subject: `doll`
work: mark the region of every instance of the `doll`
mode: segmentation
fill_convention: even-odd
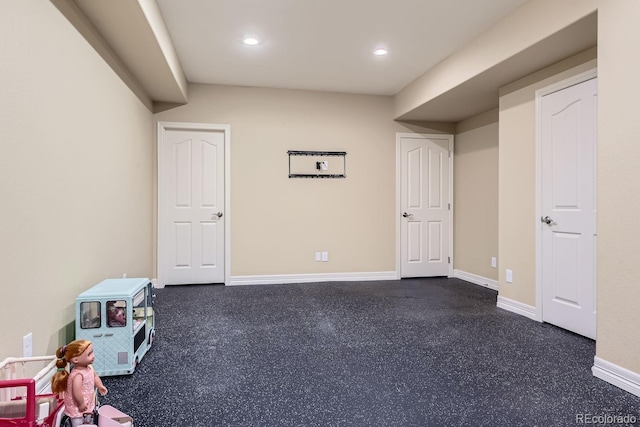
[[[52,378],[52,391],[64,398],[65,408],[64,412],[70,419],[73,427],[92,423],[95,400],[94,386],[104,396],[108,391],[97,374],[93,370],[92,364],[95,358],[92,343],[87,340],[76,340],[59,348],[56,352],[57,362],[56,360],[57,371]],[[67,371],[67,364],[72,364],[71,369]]]
[[[126,325],[126,321],[125,312],[124,308],[115,306],[114,302],[109,302],[107,306],[108,322],[108,327],[121,327]]]

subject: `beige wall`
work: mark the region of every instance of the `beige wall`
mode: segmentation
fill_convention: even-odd
[[[640,213],[640,124],[637,105],[640,98],[640,27],[637,22],[640,15],[640,2],[633,0],[602,1],[599,9],[598,64],[599,108],[598,133],[598,208],[597,225],[598,229],[597,256],[597,356],[634,372],[640,375],[640,270],[637,265],[640,252],[640,231],[638,224]]]
[[[152,115],[140,102],[50,2],[44,1],[4,1],[0,22],[0,56],[3,64],[0,68],[0,217],[0,326],[0,359],[22,355],[22,337],[32,331],[34,355],[52,354],[57,346],[72,338],[72,329],[68,328],[75,318],[73,304],[78,293],[107,277],[134,276],[149,276],[153,273],[151,260]]]
[[[426,102],[430,101],[512,57],[593,12],[598,4],[597,0],[531,0],[526,3],[440,63],[405,87],[395,97],[395,117],[401,116]]]
[[[190,104],[155,115],[157,121],[180,121],[225,124],[231,125],[231,276],[300,274],[395,272],[395,210],[396,162],[395,133],[410,131],[408,125],[395,124],[392,119],[393,105],[391,97],[354,95],[304,91],[193,84],[189,86]],[[347,179],[288,179],[288,150],[346,151]],[[329,263],[315,262],[315,251],[329,251]],[[429,131],[412,126],[417,131]]]
[[[491,268],[491,257],[498,257],[498,109],[458,122],[455,137],[454,183],[454,269],[492,280],[498,281],[498,268]]]

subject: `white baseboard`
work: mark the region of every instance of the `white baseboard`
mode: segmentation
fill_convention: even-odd
[[[453,276],[462,280],[498,291],[499,289],[498,281],[481,276],[459,270],[455,269],[453,271]]]
[[[226,285],[251,285],[274,284],[301,283],[341,281],[365,281],[388,280],[395,280],[400,279],[396,271],[388,271],[384,272],[346,273],[330,273],[308,274],[263,275],[237,276],[232,276],[230,282]]]
[[[537,312],[535,307],[507,298],[498,295],[497,300],[497,307],[501,308],[508,311],[524,316],[536,321],[540,321],[537,318]]]
[[[592,372],[594,376],[603,380],[628,392],[640,397],[640,374],[636,373],[595,356],[594,359],[594,364],[592,368]]]

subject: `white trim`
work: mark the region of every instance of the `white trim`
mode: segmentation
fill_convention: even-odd
[[[459,270],[455,269],[453,271],[453,277],[478,285],[497,291],[499,290],[499,284],[497,280],[491,279],[481,276]]]
[[[231,186],[230,179],[231,175],[230,170],[231,161],[230,157],[231,153],[230,144],[231,134],[230,125],[226,124],[193,123],[185,122],[173,122],[159,121],[157,125],[157,166],[156,164],[158,184],[157,185],[158,191],[156,208],[158,217],[157,224],[157,287],[162,288],[165,286],[162,267],[163,263],[160,258],[161,252],[160,229],[161,225],[160,216],[161,214],[160,209],[162,196],[159,192],[162,187],[163,178],[160,173],[160,166],[162,163],[162,154],[161,145],[165,132],[172,129],[187,130],[224,131],[224,143],[225,157],[224,161],[225,173],[224,179],[225,193],[225,222],[224,220],[225,246],[224,278],[225,284],[230,282],[231,262],[231,239],[230,235],[231,225]]]
[[[506,310],[523,316],[533,320],[539,321],[536,317],[536,308],[527,304],[522,303],[511,299],[499,296],[497,298],[497,307]]]
[[[416,138],[423,139],[427,138],[436,139],[447,139],[449,142],[449,189],[449,201],[451,208],[449,211],[449,251],[448,255],[449,259],[448,277],[453,277],[454,273],[453,267],[454,263],[453,252],[453,230],[454,224],[453,220],[454,202],[453,184],[454,170],[454,136],[450,134],[429,134],[407,133],[396,133],[396,261],[397,279],[401,279],[401,267],[402,263],[401,256],[401,223],[402,219],[401,212],[401,166],[402,162],[401,155],[401,145],[400,143],[402,138]]]
[[[594,359],[594,364],[592,368],[592,372],[594,376],[635,395],[640,397],[640,374],[636,373],[595,356]]]
[[[352,281],[376,281],[397,280],[397,272],[393,271],[384,271],[382,272],[342,273],[299,274],[267,275],[232,276],[227,285],[256,285],[279,284],[306,283],[319,282]]]
[[[535,216],[534,220],[535,246],[536,255],[535,260],[536,277],[535,281],[536,287],[536,297],[535,320],[542,322],[543,320],[542,310],[543,306],[542,259],[542,231],[540,225],[540,219],[542,216],[542,199],[541,195],[542,189],[542,142],[541,138],[542,132],[542,122],[541,117],[542,101],[542,97],[566,88],[597,77],[597,68],[593,68],[589,70],[537,90],[535,93]]]

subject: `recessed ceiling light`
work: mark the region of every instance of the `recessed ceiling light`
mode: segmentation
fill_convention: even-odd
[[[260,42],[256,37],[248,36],[250,37],[245,37],[243,41],[244,44],[250,46],[254,46],[260,44]]]
[[[379,56],[384,56],[388,54],[388,50],[384,48],[378,48],[373,51],[374,55]]]

